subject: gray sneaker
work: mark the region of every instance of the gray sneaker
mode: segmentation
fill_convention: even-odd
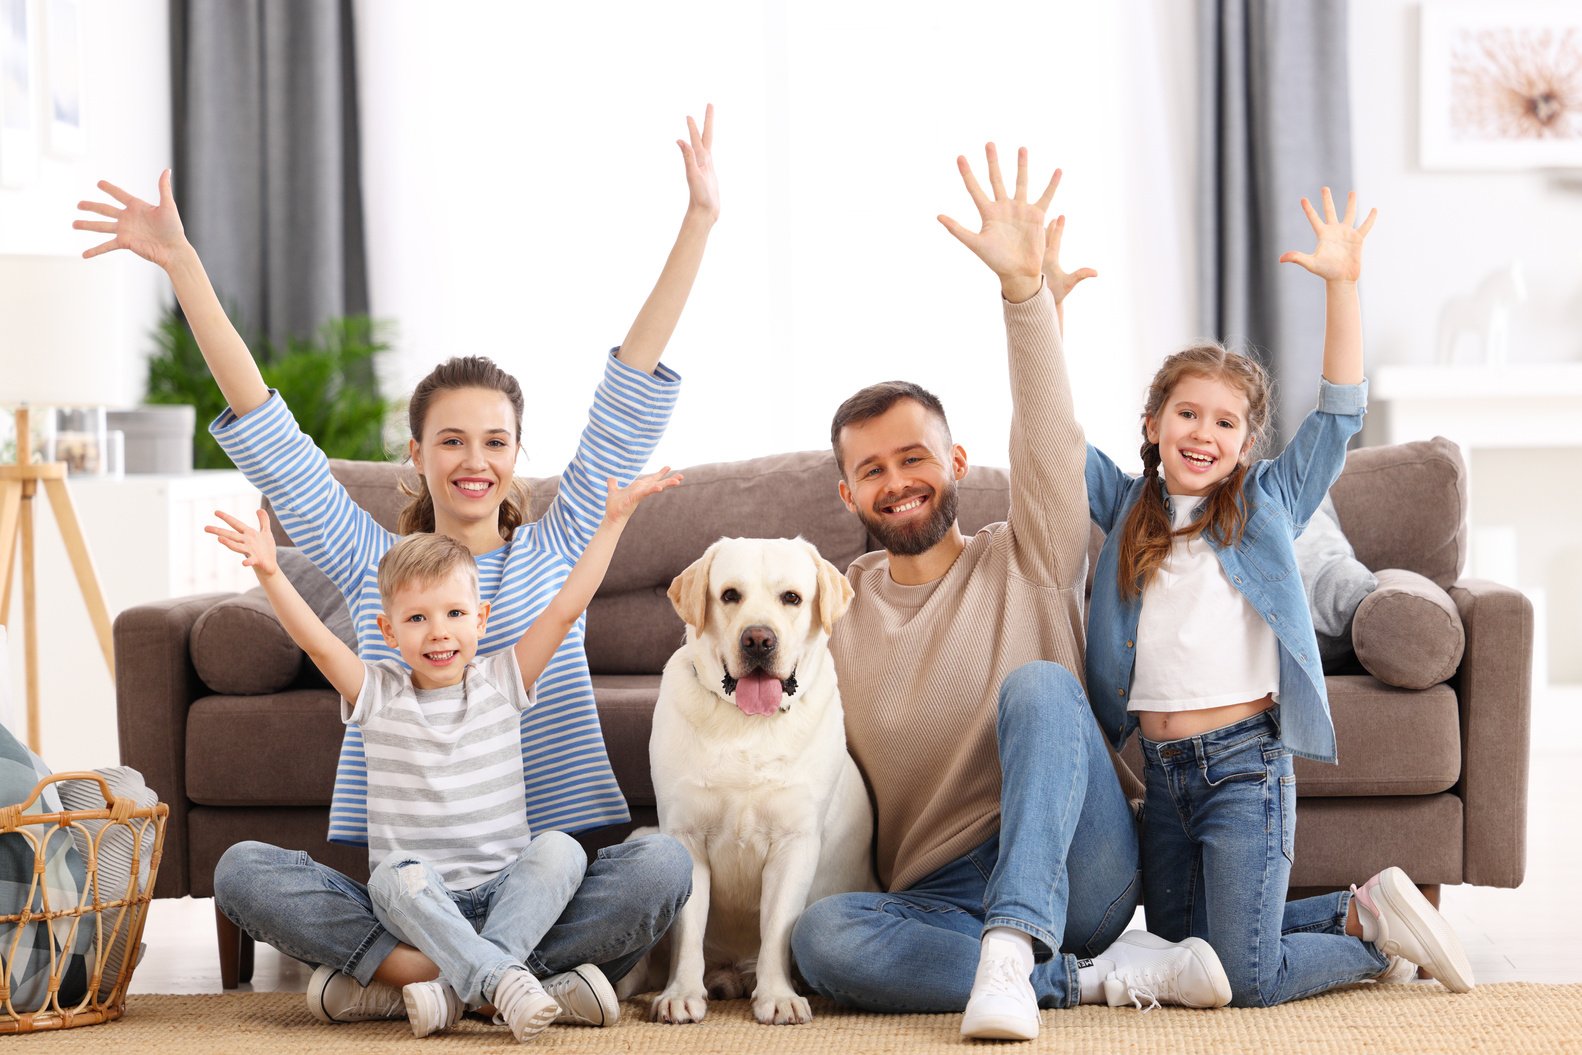
[[[359,984],[351,977],[329,966],[319,966],[312,974],[306,993],[308,1008],[316,1019],[327,1024],[362,1021],[406,1018],[406,1009],[401,989],[373,981],[366,987]]]
[[[601,970],[591,964],[583,964],[571,970],[543,979],[543,988],[563,1009],[556,1022],[602,1027],[615,1025],[619,1018],[620,1006],[614,989]]]

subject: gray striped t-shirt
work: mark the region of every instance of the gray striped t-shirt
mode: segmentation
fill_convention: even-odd
[[[364,680],[355,708],[342,701],[342,720],[360,726],[366,754],[369,857],[371,870],[393,854],[410,855],[432,865],[451,889],[464,890],[480,885],[514,862],[531,841],[531,830],[526,816],[519,715],[533,705],[533,696],[524,688],[513,648],[474,659],[456,687],[432,690],[415,689],[409,671],[396,660],[366,662]]]

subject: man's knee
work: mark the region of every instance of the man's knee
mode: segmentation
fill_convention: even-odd
[[[791,939],[792,956],[805,981],[817,991],[826,996],[831,995],[831,990],[842,986],[852,966],[848,961],[855,944],[852,933],[856,910],[848,895],[835,894],[821,899],[804,909],[793,928]]]
[[[1074,673],[1060,664],[1048,661],[1032,661],[1014,669],[1002,681],[999,696],[999,723],[1002,728],[1030,721],[1068,723],[1086,715],[1086,698],[1080,682]]]

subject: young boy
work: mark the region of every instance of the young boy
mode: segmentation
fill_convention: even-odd
[[[440,979],[406,985],[402,994],[413,1033],[419,1038],[455,1024],[465,1007],[491,1005],[519,1042],[531,1038],[561,1014],[561,1007],[524,964],[580,885],[587,858],[577,842],[559,831],[532,836],[525,814],[519,714],[534,704],[532,687],[602,581],[624,525],[641,500],[681,482],[665,468],[619,489],[609,480],[605,517],[562,587],[513,648],[484,657],[475,655],[490,612],[480,600],[476,567],[469,548],[445,534],[406,535],[379,561],[380,631],[405,661],[364,662],[319,620],[279,570],[265,512],[256,529],[218,511],[228,528],[205,527],[253,569],[282,624],[343,698],[342,720],[362,727],[368,766],[370,894],[377,917],[394,935],[427,955],[440,968]],[[614,994],[598,969],[576,973],[610,1018],[619,1013]]]

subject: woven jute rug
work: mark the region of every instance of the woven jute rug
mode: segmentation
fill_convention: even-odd
[[[0,1039],[5,1050],[47,1050],[53,1053],[268,1053],[280,1055],[542,1051],[666,1055],[734,1055],[782,1052],[794,1055],[902,1055],[989,1048],[1010,1052],[1153,1053],[1248,1053],[1252,1055],[1414,1055],[1418,1053],[1491,1053],[1516,1055],[1582,1052],[1582,985],[1494,984],[1460,996],[1428,983],[1354,988],[1271,1009],[1199,1011],[1162,1008],[1150,1012],[1094,1007],[1044,1012],[1041,1038],[1030,1044],[967,1042],[958,1037],[959,1015],[875,1015],[842,1011],[825,1002],[814,1002],[815,1022],[804,1026],[762,1026],[753,1021],[747,1000],[715,1002],[704,1023],[668,1027],[644,1021],[645,1003],[627,1002],[620,1023],[604,1030],[554,1025],[523,1049],[506,1030],[471,1016],[453,1031],[417,1040],[402,1021],[324,1026],[311,1018],[300,994],[245,994],[131,997],[124,1018],[105,1024]]]

